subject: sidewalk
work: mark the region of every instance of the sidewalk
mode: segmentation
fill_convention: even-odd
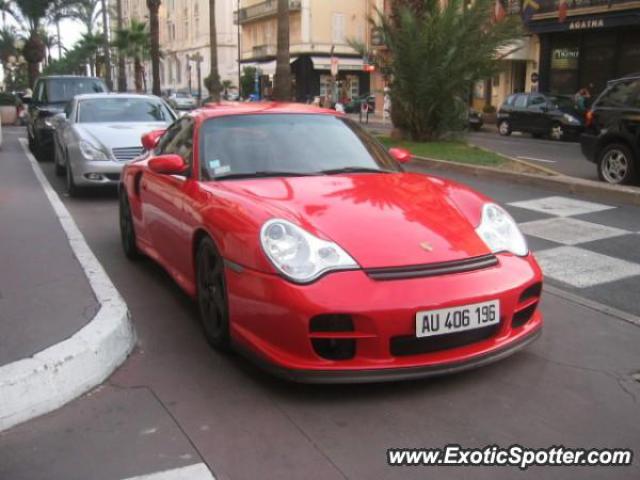
[[[69,337],[86,325],[95,315],[99,306],[81,267],[74,256],[66,236],[59,222],[18,142],[18,134],[24,134],[24,129],[4,127],[4,144],[0,151],[0,246],[0,366],[28,357]]]
[[[33,156],[26,152],[25,128],[6,128],[0,158],[0,278],[0,432],[21,423],[54,410],[99,385],[127,358],[135,343],[135,334],[132,327],[127,306],[86,242],[70,214],[50,184]]]

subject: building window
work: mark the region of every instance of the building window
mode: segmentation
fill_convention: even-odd
[[[182,84],[182,74],[181,63],[179,59],[177,57],[176,60],[176,83],[180,84],[181,82]]]
[[[200,33],[199,12],[199,7],[197,3],[196,3],[194,7],[194,21],[195,39],[199,38]]]
[[[345,44],[345,15],[341,13],[333,13],[332,30],[332,37],[335,44]]]
[[[183,34],[183,39],[186,39],[185,40],[189,38],[190,29],[189,28],[189,23],[188,8],[185,7],[183,11],[183,29],[184,27]]]

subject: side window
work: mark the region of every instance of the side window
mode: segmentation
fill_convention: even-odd
[[[38,81],[36,86],[35,89],[35,93],[34,98],[36,103],[41,103],[45,101],[44,88],[45,81]]]
[[[638,105],[637,97],[640,86],[640,80],[635,80],[633,81],[616,83],[604,92],[598,102],[598,107],[637,107]]]
[[[181,130],[181,124],[182,120],[177,120],[171,125],[170,125],[165,133],[160,139],[154,153],[157,155],[168,153],[166,150],[167,146],[171,143],[176,134]]]
[[[528,108],[534,110],[540,110],[538,109],[546,104],[546,100],[544,96],[540,95],[536,95],[531,97],[529,103]]]
[[[510,95],[507,99],[505,103],[510,106],[513,106],[515,101],[516,95]]]
[[[190,118],[183,118],[178,122],[176,131],[163,147],[162,152],[164,154],[176,154],[181,156],[189,167],[192,167],[193,152],[194,121]]]
[[[514,105],[517,108],[525,108],[527,105],[527,96],[525,95],[517,95]]]

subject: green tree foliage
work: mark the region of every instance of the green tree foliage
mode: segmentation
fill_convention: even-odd
[[[426,141],[439,138],[446,133],[462,129],[466,121],[466,101],[473,85],[477,80],[490,77],[499,71],[499,52],[508,48],[521,33],[519,19],[509,18],[497,23],[492,22],[492,10],[495,0],[451,0],[442,3],[438,0],[399,0],[389,17],[379,12],[377,22],[381,27],[382,35],[390,53],[382,67],[389,74],[393,121],[395,126],[415,141]]]
[[[256,68],[248,66],[249,67],[243,67],[242,71],[241,80],[241,97],[246,98],[254,92],[255,86],[255,82]]]
[[[114,45],[118,50],[121,56],[132,59],[134,63],[135,81],[135,87],[137,92],[141,92],[145,90],[144,85],[144,80],[143,60],[150,58],[151,45],[150,38],[146,23],[135,20],[131,20],[129,28],[121,29],[117,30]]]

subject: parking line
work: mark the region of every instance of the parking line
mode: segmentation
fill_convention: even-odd
[[[537,158],[533,157],[521,156],[517,156],[516,158],[523,160],[533,161],[547,163],[556,163],[556,161],[544,159]]]
[[[141,476],[131,477],[125,480],[215,480],[215,478],[204,463],[197,464],[184,467]]]

